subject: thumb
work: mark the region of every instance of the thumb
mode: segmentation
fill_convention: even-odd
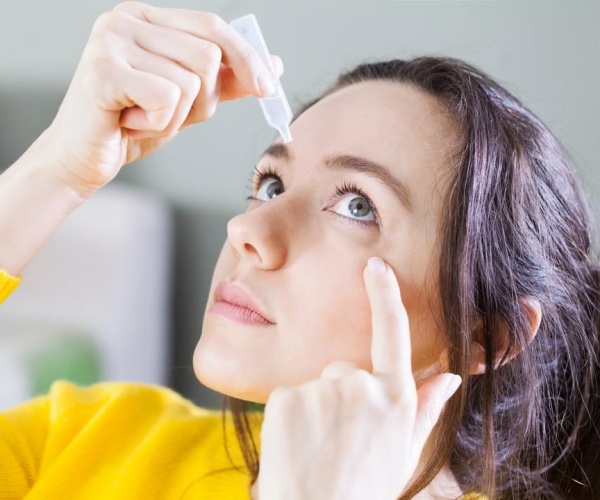
[[[422,449],[437,422],[442,411],[445,405],[452,395],[456,392],[462,381],[461,377],[455,374],[448,373],[444,373],[424,383],[417,391],[418,397],[418,405],[415,420],[413,439],[414,444],[418,449]]]

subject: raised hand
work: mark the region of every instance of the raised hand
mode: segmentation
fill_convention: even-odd
[[[95,24],[69,89],[55,120],[36,146],[43,147],[45,156],[51,155],[58,174],[84,198],[114,178],[123,165],[151,153],[166,143],[184,127],[211,118],[220,102],[250,95],[263,96],[269,93],[269,81],[272,77],[256,52],[229,24],[215,14],[179,9],[163,9],[135,2],[127,2],[100,16]],[[280,58],[272,56],[277,78],[283,70]]]
[[[460,385],[461,377],[448,373],[436,375],[417,388],[411,367],[411,349],[408,317],[402,302],[398,283],[392,270],[380,258],[372,258],[365,269],[364,278],[372,313],[372,373],[350,363],[336,362],[327,366],[319,379],[295,387],[279,388],[273,391],[267,402],[261,436],[261,462],[258,480],[258,495],[260,500],[291,499],[358,499],[392,500],[398,498],[409,483],[417,467],[425,443],[438,419],[444,405]]]

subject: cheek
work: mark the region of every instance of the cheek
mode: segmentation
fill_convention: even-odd
[[[299,288],[300,295],[293,301],[303,307],[296,306],[295,325],[294,329],[299,328],[294,336],[292,350],[303,353],[303,365],[310,368],[309,376],[319,376],[323,368],[328,364],[335,361],[347,361],[352,362],[367,370],[371,369],[370,349],[371,341],[371,323],[370,308],[363,278],[364,265],[362,259],[345,260],[338,257],[327,261],[316,261],[310,272],[302,273],[306,285]],[[312,278],[313,283],[307,283],[308,278]],[[317,263],[319,272],[315,272]]]

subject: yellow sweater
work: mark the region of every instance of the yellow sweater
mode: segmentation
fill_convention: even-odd
[[[29,500],[171,500],[201,499],[228,500],[249,499],[250,478],[243,461],[229,415],[223,430],[221,412],[199,408],[168,388],[132,383],[102,383],[84,388],[65,382],[55,382],[48,395],[34,399],[16,408],[0,413],[0,500],[24,499]],[[0,271],[0,303],[18,284],[20,280]],[[258,446],[260,418],[253,421]],[[226,437],[232,461],[239,469],[233,468],[225,450]],[[478,495],[467,495],[465,499],[477,500]]]
[[[221,413],[199,408],[167,388],[125,383],[103,383],[81,388],[66,382],[55,382],[48,396],[35,399],[19,407],[0,414],[0,499],[52,500],[57,499],[115,500],[120,499],[161,500],[174,499],[249,499],[249,475],[243,471],[243,463],[230,420],[226,429],[228,442],[235,462],[242,471],[233,469],[224,451]]]

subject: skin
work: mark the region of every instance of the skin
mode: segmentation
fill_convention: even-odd
[[[373,81],[356,84],[330,94],[300,116],[291,126],[293,140],[289,145],[293,161],[263,157],[257,167],[269,165],[282,177],[284,194],[265,201],[250,201],[246,212],[232,219],[227,226],[228,236],[215,268],[201,336],[193,360],[198,379],[211,388],[242,399],[265,403],[275,387],[292,386],[317,378],[328,363],[345,360],[371,372],[371,312],[362,275],[367,258],[378,254],[391,266],[398,281],[411,326],[412,368],[417,381],[439,369],[444,349],[435,321],[438,304],[434,293],[438,254],[436,242],[443,188],[440,183],[448,169],[449,156],[459,142],[459,134],[436,100],[414,87],[390,82]],[[216,286],[223,280],[238,282],[255,297],[276,325],[243,325],[210,313]],[[320,165],[322,156],[337,152],[365,157],[387,166],[391,174],[405,184],[410,194],[410,211],[376,180],[363,173],[324,170]],[[377,207],[381,222],[367,227],[349,223],[346,217],[367,218],[350,214],[348,206],[356,194],[335,195],[335,186],[353,179]]]

